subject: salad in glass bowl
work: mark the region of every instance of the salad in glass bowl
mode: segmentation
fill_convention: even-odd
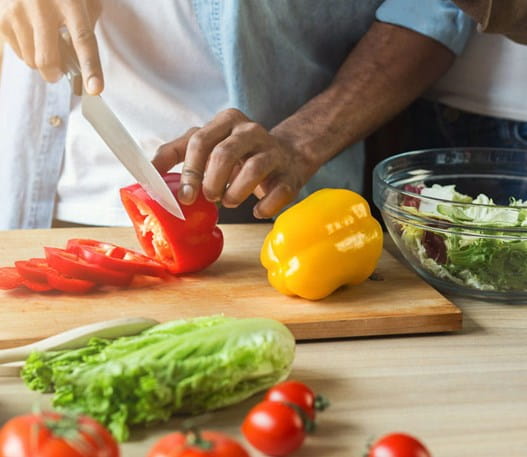
[[[492,300],[527,303],[527,151],[479,148],[419,150],[394,156],[378,164],[374,171],[374,200],[381,213],[387,229],[407,261],[422,277],[440,290]]]

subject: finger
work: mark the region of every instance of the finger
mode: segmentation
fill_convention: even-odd
[[[18,41],[16,36],[11,26],[12,25],[6,24],[2,27],[2,34],[7,44],[9,44],[13,50],[16,55],[21,59],[22,59],[22,55]]]
[[[33,30],[23,11],[20,11],[12,23],[13,31],[17,38],[19,48],[21,56],[25,63],[32,68],[36,68],[35,61],[35,55]]]
[[[205,195],[209,200],[214,201],[222,200],[227,185],[230,181],[233,171],[243,158],[261,148],[268,134],[266,130],[255,122],[243,122],[235,127],[231,135],[214,147],[210,155],[203,184],[203,191]],[[230,203],[236,207],[237,205],[234,201]],[[253,165],[252,161],[249,167]]]
[[[230,109],[219,114],[208,124],[194,133],[190,138],[187,147],[178,197],[183,204],[190,204],[194,202],[202,185],[203,179],[209,158],[212,151],[217,145],[230,135],[234,126],[241,118]],[[219,171],[214,168],[206,169],[212,176]],[[203,188],[206,198],[208,197]]]
[[[166,173],[174,166],[184,160],[188,142],[193,133],[200,129],[197,127],[193,127],[187,131],[184,135],[174,140],[159,147],[152,161],[152,163],[157,170],[162,174]]]
[[[253,216],[260,219],[266,218],[270,218],[274,216],[288,204],[292,202],[297,195],[297,191],[293,189],[290,185],[282,181],[275,179],[276,184],[273,185],[267,195],[258,202],[253,209]]]
[[[65,21],[72,40],[73,45],[77,54],[85,87],[87,92],[92,95],[98,95],[103,89],[104,83],[97,42],[92,24],[88,13],[84,1],[70,3],[65,15]]]
[[[51,22],[46,16],[46,12],[38,7],[32,10],[32,21],[35,25],[34,28],[35,63],[44,80],[51,82],[56,82],[62,76],[61,61],[59,47],[59,36],[58,25],[55,21]]]
[[[274,168],[272,158],[268,153],[262,152],[251,157],[244,162],[240,170],[225,192],[222,199],[222,205],[228,208],[236,207],[244,201],[255,191],[259,184],[267,178]]]

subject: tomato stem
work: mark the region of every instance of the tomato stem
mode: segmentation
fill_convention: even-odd
[[[184,431],[186,438],[186,442],[188,445],[196,447],[203,450],[209,450],[213,448],[213,442],[209,440],[205,440],[202,436],[201,433],[197,427],[192,427]]]
[[[300,418],[302,422],[304,430],[307,434],[311,434],[315,432],[316,428],[316,422],[310,418],[306,412],[302,408],[296,404],[288,402],[284,402],[284,404],[290,407],[296,411]]]
[[[316,395],[314,402],[314,406],[315,410],[319,411],[323,411],[329,407],[330,405],[330,401],[325,397],[321,395]]]

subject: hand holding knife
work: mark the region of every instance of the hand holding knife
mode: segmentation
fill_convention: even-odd
[[[185,219],[180,206],[173,194],[157,170],[145,156],[139,146],[120,121],[100,96],[89,95],[83,88],[82,78],[78,60],[66,30],[61,33],[60,48],[65,67],[64,71],[70,83],[73,93],[81,97],[82,113],[94,128],[113,153],[137,181],[144,187],[148,194],[166,210],[180,219]]]

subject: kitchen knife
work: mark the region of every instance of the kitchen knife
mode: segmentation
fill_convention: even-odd
[[[74,93],[81,96],[81,106],[83,115],[94,128],[113,153],[137,181],[145,188],[146,192],[166,210],[180,219],[185,220],[184,215],[178,202],[170,189],[157,170],[145,156],[139,146],[117,117],[100,96],[94,96],[87,94],[83,88],[80,66],[75,52],[67,36],[63,33],[61,37],[61,52],[64,62],[64,70]]]

